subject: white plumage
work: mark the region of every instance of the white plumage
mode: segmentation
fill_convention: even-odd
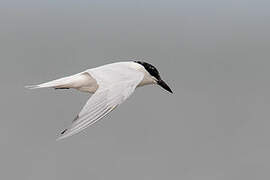
[[[117,63],[110,64],[87,70],[77,74],[37,85],[31,86],[27,86],[27,88],[33,89],[50,87],[57,89],[65,89],[74,88],[84,92],[94,93],[87,102],[83,108],[73,121],[71,125],[61,133],[61,136],[57,139],[62,139],[68,137],[77,133],[88,127],[96,122],[105,116],[128,98],[134,91],[136,87],[141,86],[148,84],[157,84],[157,79],[148,72],[143,65],[135,62],[119,62]]]

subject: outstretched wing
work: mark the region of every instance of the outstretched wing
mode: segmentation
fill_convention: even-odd
[[[143,73],[136,73],[136,75],[130,76],[127,80],[112,84],[101,84],[96,92],[90,98],[77,117],[75,118],[70,127],[64,130],[58,140],[71,136],[78,133],[96,122],[101,119],[109,113],[128,98],[134,91],[137,86],[143,78]]]

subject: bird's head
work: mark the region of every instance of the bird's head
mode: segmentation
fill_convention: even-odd
[[[166,82],[162,80],[159,72],[154,66],[148,63],[141,61],[133,61],[143,66],[145,70],[149,73],[154,82],[163,88],[171,93],[173,93],[169,86],[165,83]]]

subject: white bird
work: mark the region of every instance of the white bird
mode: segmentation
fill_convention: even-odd
[[[61,134],[58,140],[74,135],[98,121],[109,113],[128,98],[134,91],[136,87],[138,87],[150,84],[157,84],[172,93],[172,91],[166,83],[162,80],[158,71],[154,66],[148,63],[140,61],[131,61],[127,62],[119,62],[105,65],[84,71],[80,73],[48,82],[37,85],[25,86],[30,89],[45,88],[66,89],[73,88],[84,92],[93,93],[93,94],[73,121],[69,128],[65,129]]]

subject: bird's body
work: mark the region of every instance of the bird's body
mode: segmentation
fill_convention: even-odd
[[[83,92],[87,92],[93,94],[81,111],[72,122],[71,126],[63,131],[58,139],[62,139],[77,133],[81,131],[99,120],[106,115],[123,102],[134,92],[135,88],[149,84],[159,84],[166,89],[171,92],[168,86],[161,79],[157,70],[150,64],[138,61],[134,62],[130,61],[131,62],[121,62],[104,65],[96,68],[90,69],[74,75],[33,86],[27,86],[31,89],[51,87],[57,89],[66,89],[73,88]]]
[[[154,84],[155,82],[151,77],[151,76],[140,64],[133,62],[119,62],[105,65],[95,68],[89,69],[77,74],[62,78],[58,79],[48,82],[37,85],[31,86],[26,86],[31,89],[44,88],[50,87],[57,89],[68,89],[73,88],[83,92],[95,93],[98,88],[100,84],[112,84],[127,80],[131,77],[131,73],[136,76],[136,75],[140,76],[142,74],[144,75],[142,80],[137,86],[143,86],[149,84]]]

